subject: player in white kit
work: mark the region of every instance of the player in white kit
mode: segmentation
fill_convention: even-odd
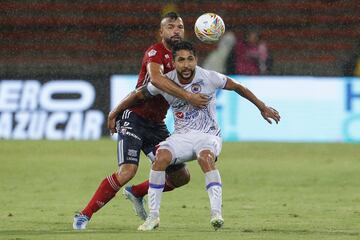
[[[191,43],[187,42],[182,42],[173,47],[173,56],[176,69],[166,74],[167,77],[182,87],[187,91],[204,94],[209,97],[209,104],[204,108],[195,108],[185,101],[168,94],[156,88],[150,83],[127,96],[118,106],[119,110],[126,108],[130,105],[147,98],[160,94],[164,97],[171,107],[174,115],[175,123],[175,130],[173,134],[160,144],[150,172],[148,198],[149,214],[147,220],[137,229],[144,231],[152,230],[158,227],[160,222],[159,214],[161,198],[165,183],[165,169],[172,164],[177,164],[197,159],[200,166],[205,175],[205,183],[210,202],[211,214],[211,218],[210,222],[215,230],[222,227],[224,222],[221,209],[222,201],[222,186],[220,174],[215,165],[215,160],[220,153],[222,144],[221,133],[216,120],[216,107],[215,98],[217,89],[221,89],[232,90],[253,103],[260,111],[265,120],[271,123],[272,118],[277,124],[280,119],[279,113],[275,109],[268,107],[261,101],[249,90],[234,80],[222,74],[212,71],[207,70],[197,66],[196,52]]]

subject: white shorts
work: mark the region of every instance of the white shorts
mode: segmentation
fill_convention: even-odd
[[[173,134],[164,141],[159,144],[159,149],[166,149],[171,152],[172,156],[171,164],[177,164],[197,159],[197,158],[202,150],[210,150],[217,158],[220,153],[222,146],[222,139],[219,137],[214,135],[203,133],[187,133],[185,134]]]

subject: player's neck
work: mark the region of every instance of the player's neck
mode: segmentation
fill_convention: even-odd
[[[167,50],[171,52],[172,51],[170,46],[168,45],[164,39],[162,39],[162,43]]]

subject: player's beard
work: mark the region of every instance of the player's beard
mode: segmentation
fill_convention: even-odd
[[[192,79],[193,75],[194,77],[195,69],[184,69],[186,70],[179,71],[177,71],[178,75],[180,75],[182,79],[186,81],[187,82],[188,82]],[[192,73],[188,76],[190,77],[185,77],[183,74],[184,71],[187,70],[185,71],[189,71]]]
[[[179,38],[169,37],[171,38],[165,38],[165,42],[172,48],[173,48],[173,46],[182,41],[181,37],[179,35]]]

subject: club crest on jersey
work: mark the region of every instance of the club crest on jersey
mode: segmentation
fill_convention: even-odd
[[[157,52],[157,51],[153,49],[148,52],[148,56],[151,57],[155,56]]]
[[[201,87],[200,84],[196,83],[194,83],[193,85],[192,83],[191,90],[193,93],[199,93],[201,91]]]
[[[165,58],[168,59],[170,58],[168,54],[165,54]]]

